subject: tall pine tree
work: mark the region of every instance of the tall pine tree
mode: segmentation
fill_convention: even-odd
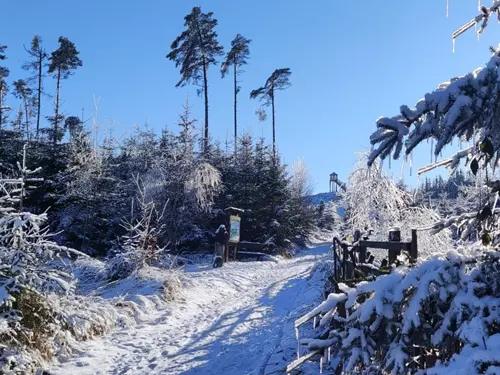
[[[284,90],[288,88],[291,84],[289,80],[291,73],[290,68],[284,68],[282,69],[276,69],[267,80],[264,86],[257,89],[251,91],[250,96],[251,99],[259,98],[265,101],[264,105],[271,105],[272,117],[273,139],[273,153],[276,158],[276,141],[275,118],[275,95],[276,91]]]
[[[222,65],[221,69],[222,79],[229,72],[231,65],[233,68],[234,100],[234,151],[237,152],[237,95],[241,89],[238,85],[238,75],[242,73],[242,66],[247,64],[250,52],[249,47],[251,40],[247,39],[240,34],[237,34],[235,38],[231,43],[231,50],[227,53],[226,58]]]
[[[74,70],[82,66],[82,62],[78,56],[79,52],[71,41],[68,38],[60,36],[59,39],[59,46],[55,51],[54,50],[49,58],[50,62],[48,66],[48,73],[52,75],[57,81],[56,86],[56,93],[55,110],[54,117],[51,119],[53,124],[52,135],[53,146],[62,138],[63,133],[59,127],[59,126],[63,119],[63,117],[60,112],[60,96],[61,80],[67,79],[72,75]]]
[[[48,56],[42,46],[42,38],[37,35],[33,37],[29,50],[25,48],[30,57],[30,59],[23,64],[23,69],[31,72],[32,76],[28,80],[29,84],[34,84],[34,89],[36,93],[35,103],[36,105],[36,138],[38,138],[40,130],[41,103],[41,99],[43,91],[43,67],[48,57]]]
[[[218,63],[217,58],[223,54],[223,48],[219,43],[217,39],[217,32],[214,30],[217,25],[217,20],[213,18],[213,12],[203,13],[200,7],[194,7],[191,12],[186,16],[184,25],[186,28],[171,44],[171,51],[166,57],[175,62],[176,67],[181,66],[180,72],[181,78],[176,87],[183,86],[191,82],[198,85],[201,80],[203,81],[201,90],[204,94],[205,112],[204,139],[204,151],[207,151],[209,141],[209,115],[208,92],[208,69],[210,65],[215,65]]]

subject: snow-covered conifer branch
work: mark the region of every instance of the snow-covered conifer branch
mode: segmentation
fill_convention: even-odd
[[[401,106],[399,114],[393,117],[383,117],[377,120],[377,129],[370,137],[371,142],[375,147],[368,159],[369,166],[379,157],[383,159],[393,152],[393,157],[398,158],[404,142],[406,155],[425,139],[435,138],[437,142],[434,152],[436,156],[456,137],[468,141],[477,133],[481,141],[486,138],[490,139],[495,151],[500,145],[500,124],[495,120],[500,112],[500,103],[499,99],[500,87],[499,77],[500,55],[500,49],[497,49],[485,67],[477,69],[473,72],[441,84],[433,92],[426,94],[424,98],[418,101],[413,109],[406,106]]]
[[[500,47],[495,50],[486,67],[477,69],[473,72],[440,84],[437,89],[418,101],[413,109],[401,105],[400,113],[394,117],[376,120],[378,129],[372,134],[371,141],[376,148],[372,151],[368,159],[368,165],[372,165],[377,158],[386,158],[392,151],[395,159],[399,156],[401,140],[405,142],[405,153],[408,154],[424,140],[431,138],[437,140],[434,152],[437,158],[445,146],[450,145],[455,137],[462,141],[473,141],[472,146],[455,154],[453,157],[420,169],[419,174],[443,165],[448,166],[453,172],[459,165],[461,160],[466,159],[470,164],[470,168],[475,175],[484,171],[487,177],[489,168],[494,175],[500,156],[500,124],[498,120],[500,113]],[[484,243],[496,243],[497,239],[492,234],[498,232],[494,227],[498,226],[495,203],[500,189],[492,188],[491,193],[481,204],[487,202],[475,219],[473,214],[468,215],[469,228],[464,232],[469,234],[478,229],[477,225],[482,225],[481,234]],[[442,224],[437,223],[435,228],[443,228]]]

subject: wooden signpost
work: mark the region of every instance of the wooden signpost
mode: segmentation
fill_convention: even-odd
[[[240,215],[245,211],[238,208],[233,207],[229,207],[225,209],[227,218],[226,220],[228,225],[227,226],[229,234],[225,249],[225,262],[229,262],[229,252],[230,248],[233,248],[233,260],[236,260],[237,253],[238,247],[240,240],[240,235],[241,219]]]

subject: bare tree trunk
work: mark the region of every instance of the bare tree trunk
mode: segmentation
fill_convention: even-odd
[[[272,113],[272,123],[273,141],[273,156],[276,157],[276,146],[275,127],[275,109],[274,94],[274,90],[272,89],[271,95]]]
[[[26,184],[26,149],[27,145],[26,142],[23,146],[23,153],[22,170],[21,183],[20,202],[20,206],[19,211],[22,212],[24,207],[25,186]]]
[[[235,60],[234,63],[234,153],[236,158],[237,150],[237,95],[238,91],[237,82],[237,65]]]
[[[30,138],[29,120],[28,106],[26,98],[25,97],[24,102],[25,117],[26,125],[25,123],[27,139],[30,140],[31,136]]]
[[[3,110],[4,112],[3,104],[4,106],[3,99],[3,94],[4,86],[2,82],[0,80],[0,130],[3,124]]]
[[[38,77],[37,98],[37,114],[36,135],[37,140],[39,136],[40,122],[41,103],[42,87],[42,82],[43,56],[43,52],[40,52],[39,56],[38,65]]]
[[[56,98],[55,109],[54,128],[53,143],[54,147],[56,146],[58,133],[59,110],[60,90],[60,85],[61,71],[59,67],[58,71],[57,80]]]
[[[205,57],[203,57],[203,74],[204,88],[205,110],[205,118],[204,139],[204,153],[206,154],[208,151],[209,130],[208,109],[208,91],[207,70],[207,66]]]

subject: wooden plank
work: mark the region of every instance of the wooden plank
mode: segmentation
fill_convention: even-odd
[[[295,328],[298,328],[309,321],[310,320],[319,315],[320,315],[321,312],[318,312],[318,313],[312,316],[309,316],[305,315],[296,320],[294,324]]]
[[[319,351],[314,351],[310,352],[304,356],[301,357],[288,364],[286,370],[287,374],[289,374],[294,370],[313,357],[317,355],[322,355],[322,349],[321,351],[317,350]]]
[[[359,245],[362,247],[376,249],[383,249],[391,251],[399,251],[401,250],[410,251],[411,247],[411,243],[409,242],[396,242],[374,241],[360,241]]]
[[[337,272],[338,272],[337,265],[337,258],[338,258],[337,254],[336,237],[335,239],[334,237],[332,246],[334,262],[334,272],[333,276],[335,281],[338,281],[338,277]]]
[[[236,261],[237,257],[238,249],[238,245],[237,242],[234,246],[234,261]]]

